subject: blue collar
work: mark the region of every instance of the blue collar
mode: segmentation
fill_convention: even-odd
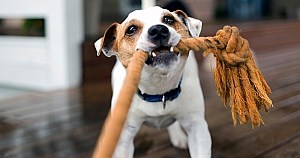
[[[166,102],[167,101],[171,101],[177,98],[179,95],[181,91],[181,85],[180,87],[182,79],[182,77],[177,88],[175,88],[163,94],[151,95],[144,93],[143,94],[139,88],[137,92],[137,93],[140,98],[148,102],[161,102],[163,103],[163,107],[165,110]]]

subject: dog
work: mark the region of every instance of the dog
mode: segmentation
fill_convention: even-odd
[[[173,50],[181,38],[194,37],[198,37],[201,31],[202,25],[201,21],[187,16],[184,12],[179,10],[172,12],[157,6],[145,9],[133,11],[128,16],[121,24],[117,23],[112,24],[106,31],[103,37],[96,41],[95,44],[98,56],[102,51],[107,57],[116,56],[117,60],[112,71],[112,82],[113,94],[111,104],[112,112],[126,75],[126,69],[135,50],[142,50],[149,53],[148,58],[144,65],[137,91],[134,97],[124,126],[118,143],[114,153],[114,158],[132,158],[134,153],[134,146],[133,141],[142,124],[153,126],[159,128],[167,127],[172,145],[183,150],[189,148],[191,158],[204,158],[211,157],[211,137],[209,132],[207,123],[204,117],[204,100],[200,83],[197,64],[194,54],[192,51],[187,55],[182,54]]]

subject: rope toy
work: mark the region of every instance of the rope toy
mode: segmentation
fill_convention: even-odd
[[[125,78],[123,86],[120,92],[119,97],[117,101],[116,106],[113,111],[109,113],[102,129],[102,133],[100,137],[97,145],[93,154],[93,158],[111,158],[119,138],[126,119],[127,114],[128,112],[134,95],[137,91],[137,87],[140,79],[140,75],[144,64],[148,57],[148,54],[140,51],[134,53],[132,58],[128,65],[127,70],[127,74]]]
[[[222,99],[225,106],[229,102],[231,109],[232,117],[234,125],[236,125],[238,119],[241,124],[246,124],[250,118],[253,127],[258,126],[264,123],[258,110],[263,106],[266,112],[272,107],[272,102],[268,95],[272,92],[255,63],[247,40],[239,36],[239,31],[237,27],[224,26],[223,29],[219,30],[214,37],[202,37],[181,39],[180,41],[174,49],[175,52],[187,53],[191,50],[197,51],[204,50],[204,55],[211,53],[213,53],[216,59],[216,67],[213,71],[218,94]],[[103,157],[104,158],[111,158],[119,138],[121,132],[125,122],[127,113],[129,109],[133,97],[136,92],[143,66],[148,57],[148,53],[138,50],[133,56],[127,68],[127,74],[115,108],[109,115],[105,122],[99,141],[93,155],[93,158]]]
[[[257,126],[264,123],[258,110],[263,106],[266,112],[272,107],[272,102],[268,95],[272,92],[254,61],[248,41],[240,36],[239,35],[239,31],[237,27],[224,26],[223,29],[219,30],[214,37],[203,37],[182,39],[173,51],[188,53],[190,49],[195,51],[204,50],[204,56],[212,52],[216,58],[216,67],[214,70],[214,76],[218,94],[222,99],[225,106],[228,101],[231,108],[232,117],[234,125],[236,125],[238,119],[241,124],[246,124],[249,117],[252,123],[252,127]]]

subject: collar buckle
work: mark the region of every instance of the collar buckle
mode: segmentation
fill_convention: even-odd
[[[164,94],[162,97],[163,109],[165,109],[166,105],[166,99]]]

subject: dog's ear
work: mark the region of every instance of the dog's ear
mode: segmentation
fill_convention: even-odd
[[[116,23],[113,23],[105,32],[103,37],[96,41],[94,44],[97,51],[97,55],[99,56],[101,52],[102,51],[107,57],[111,57],[112,55],[116,55],[117,49],[116,39],[117,35],[117,29],[120,24]]]
[[[180,10],[177,10],[173,12],[179,17],[179,18],[188,29],[191,36],[194,37],[199,37],[202,27],[202,22],[200,20],[193,18],[187,16],[184,12]]]

